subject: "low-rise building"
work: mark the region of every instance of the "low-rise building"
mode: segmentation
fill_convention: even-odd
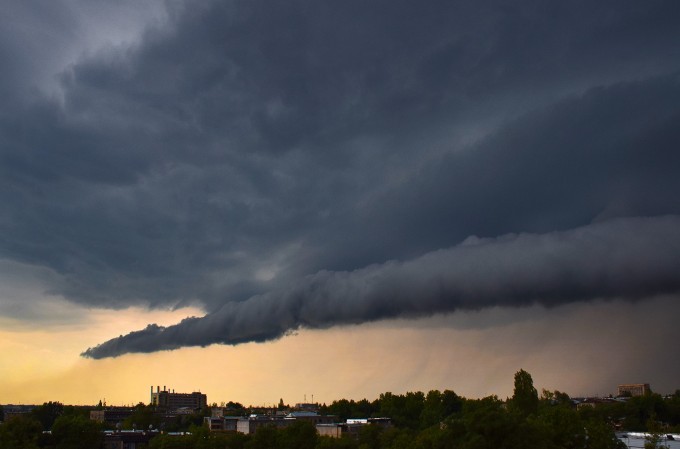
[[[32,405],[18,405],[8,404],[3,406],[2,406],[4,418],[6,422],[14,417],[27,415],[38,406]]]
[[[318,412],[320,408],[318,403],[309,403],[303,402],[305,403],[296,403],[294,407],[294,409],[301,411]]]
[[[237,430],[237,424],[241,417],[231,416],[220,416],[216,417],[204,417],[204,423],[210,431],[220,431],[227,432],[231,431],[236,432]]]
[[[117,431],[115,432],[105,432],[103,447],[105,449],[137,449],[146,448],[150,440],[159,434],[157,431]]]
[[[337,420],[337,416],[331,415],[322,415],[312,412],[298,412],[289,413],[285,415],[273,414],[269,415],[257,414],[252,414],[247,417],[216,417],[206,418],[205,422],[211,430],[232,430],[234,425],[237,432],[247,434],[253,434],[260,428],[266,426],[272,426],[278,428],[283,428],[297,421],[304,421],[309,422],[314,425],[321,424],[332,424]]]
[[[129,408],[122,408],[114,407],[102,410],[90,410],[90,419],[94,421],[106,424],[110,426],[114,426],[117,424],[121,423],[126,419],[133,414],[134,410]]]
[[[237,422],[237,432],[245,434],[254,434],[260,427],[271,426],[278,428],[286,427],[296,420],[292,418],[285,418],[266,415],[250,415],[249,417],[239,418]]]
[[[318,424],[315,426],[319,436],[325,436],[333,438],[340,438],[345,437],[358,438],[360,429],[366,424],[332,423],[334,424]]]
[[[359,418],[349,419],[344,423],[324,423],[316,424],[317,433],[321,436],[326,436],[334,438],[340,438],[345,437],[358,438],[359,432],[361,428],[367,425],[374,425],[384,427],[391,427],[391,419],[382,417],[383,418]]]
[[[320,415],[316,412],[304,411],[297,411],[289,413],[284,417],[286,418],[310,422],[313,424],[328,424],[337,422],[337,416],[333,415]]]

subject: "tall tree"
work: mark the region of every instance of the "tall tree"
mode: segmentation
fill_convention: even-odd
[[[64,413],[64,405],[59,402],[51,402],[46,402],[32,410],[31,414],[35,418],[42,424],[44,430],[50,430],[55,420]]]
[[[537,391],[533,384],[533,380],[530,374],[522,369],[514,375],[514,393],[511,402],[512,408],[524,416],[536,413],[539,403]]]

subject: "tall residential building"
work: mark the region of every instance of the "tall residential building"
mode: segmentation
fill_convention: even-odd
[[[200,409],[207,406],[207,396],[199,392],[185,393],[175,393],[174,390],[166,390],[165,385],[162,391],[160,390],[160,386],[157,386],[156,392],[153,391],[153,386],[151,386],[151,394],[150,401],[152,405],[172,410],[176,410],[181,408]]]

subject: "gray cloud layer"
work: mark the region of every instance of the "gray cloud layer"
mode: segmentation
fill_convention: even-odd
[[[49,14],[30,2],[8,6],[0,19],[0,90],[4,103],[0,115],[0,258],[27,271],[45,273],[47,291],[87,306],[117,308],[143,304],[160,309],[195,303],[213,315],[281,292],[329,273],[359,273],[392,260],[416,260],[443,248],[454,248],[469,235],[491,238],[512,233],[551,235],[617,217],[680,215],[680,112],[679,3],[675,1],[572,2],[550,5],[540,1],[393,1],[324,3],[301,0],[266,5],[245,1],[149,3],[138,15],[136,2],[122,3],[95,17],[90,1],[51,2]],[[262,330],[265,339],[298,325],[323,326],[302,322]],[[17,307],[0,307],[0,313],[21,317]]]
[[[494,239],[471,238],[451,249],[436,251],[406,262],[393,261],[349,272],[322,272],[309,276],[287,288],[254,297],[239,303],[228,303],[219,310],[201,318],[189,318],[168,328],[150,324],[146,329],[113,339],[84,352],[83,356],[95,358],[110,357],[132,352],[149,352],[189,346],[204,346],[217,343],[230,344],[274,339],[301,327],[318,328],[397,317],[420,317],[435,313],[477,309],[494,306],[525,306],[536,303],[548,306],[600,298],[636,299],[671,293],[680,293],[680,216],[616,219],[568,231],[545,234],[511,234]]]

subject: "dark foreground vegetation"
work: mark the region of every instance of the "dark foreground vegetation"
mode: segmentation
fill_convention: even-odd
[[[626,447],[615,438],[614,430],[617,425],[631,431],[680,432],[680,390],[670,397],[664,398],[657,394],[630,398],[625,402],[601,403],[594,407],[576,408],[572,400],[564,392],[544,390],[540,398],[529,375],[523,370],[516,373],[513,397],[504,401],[493,395],[482,399],[466,399],[451,391],[410,392],[402,395],[385,393],[373,401],[338,400],[322,408],[321,413],[337,415],[340,421],[360,417],[390,417],[394,427],[386,428],[370,424],[362,428],[357,439],[319,437],[314,426],[306,422],[297,422],[286,428],[264,427],[252,436],[235,433],[210,433],[202,424],[203,415],[209,412],[186,417],[171,430],[183,430],[191,433],[184,435],[161,434],[149,440],[148,449],[386,449],[408,448],[437,449],[570,448],[617,449]],[[103,426],[88,419],[88,409],[68,406],[49,401],[29,414],[12,418],[0,426],[0,449],[97,449],[103,446]],[[140,404],[135,414],[123,423],[125,428],[155,426],[152,407]]]

